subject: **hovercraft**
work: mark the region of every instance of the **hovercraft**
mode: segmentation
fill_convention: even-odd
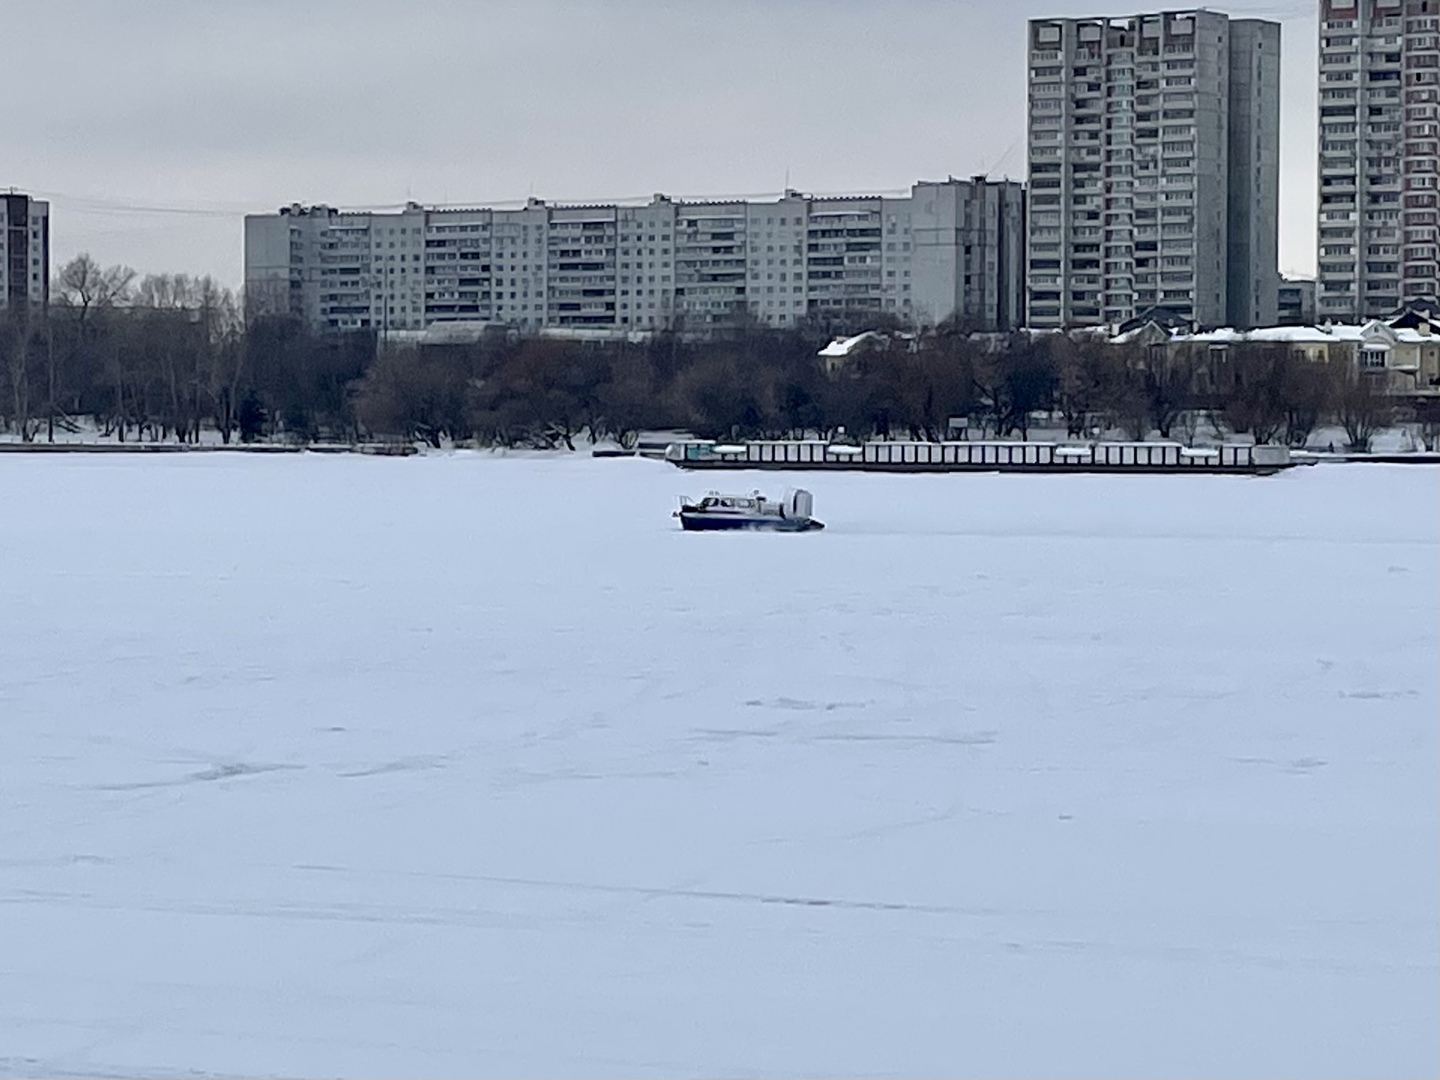
[[[765,531],[800,532],[824,529],[824,524],[813,517],[813,496],[806,490],[789,491],[781,500],[769,500],[757,490],[745,495],[734,495],[710,492],[697,501],[684,499],[676,514],[684,531],[761,530]]]

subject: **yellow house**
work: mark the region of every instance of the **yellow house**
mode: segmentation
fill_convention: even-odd
[[[1202,387],[1212,382],[1228,349],[1250,345],[1286,346],[1316,363],[1346,362],[1359,374],[1374,378],[1387,394],[1406,397],[1440,397],[1440,326],[1425,318],[1408,320],[1416,325],[1396,326],[1379,318],[1363,324],[1269,327],[1246,331],[1227,329],[1190,333],[1172,333],[1151,323],[1111,339],[1114,344],[1144,348],[1148,354],[1162,353],[1169,364],[1188,364]]]

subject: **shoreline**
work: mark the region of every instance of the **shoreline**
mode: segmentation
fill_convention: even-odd
[[[193,453],[282,454],[350,454],[375,457],[405,457],[466,452],[497,456],[587,457],[600,459],[647,458],[664,461],[657,456],[615,446],[600,445],[573,450],[544,450],[498,447],[455,446],[438,449],[407,443],[371,443],[349,444],[218,443],[94,442],[85,441],[41,442],[0,441],[0,454],[189,454]],[[1291,451],[1306,464],[1361,464],[1440,465],[1440,451],[1387,451],[1369,452]],[[1191,469],[1176,469],[1172,471],[1196,471]],[[990,471],[981,465],[978,471]]]

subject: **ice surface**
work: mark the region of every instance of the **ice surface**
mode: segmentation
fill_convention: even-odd
[[[1440,475],[1429,466],[1317,466],[1274,477],[730,475],[730,487],[812,488],[823,534],[682,535],[669,511],[712,481],[645,460],[496,460],[460,454],[407,460],[324,456],[0,457],[0,1072],[15,1074],[560,1075],[1435,1075],[1438,1062],[1437,597],[1440,593]]]

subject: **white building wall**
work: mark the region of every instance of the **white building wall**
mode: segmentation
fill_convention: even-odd
[[[247,303],[257,310],[290,310],[291,257],[290,236],[294,224],[289,216],[275,215],[259,216],[246,216],[244,224],[244,240]]]
[[[371,320],[382,331],[424,329],[425,212],[413,203],[399,214],[371,217],[369,233],[371,248]]]
[[[675,248],[676,204],[664,195],[657,195],[648,206],[620,208],[617,212],[619,220],[619,297],[617,326],[622,329],[661,330],[672,327],[675,317]]]
[[[1018,324],[1018,305],[998,306],[986,299],[1004,291],[994,275],[1010,274],[1008,288],[1020,295],[1020,260],[992,257],[987,198],[1009,207],[1007,220],[1016,220],[1022,200],[1018,184],[952,180],[916,186],[909,197],[815,198],[791,191],[774,200],[691,202],[658,195],[645,205],[554,206],[534,199],[517,209],[426,209],[413,203],[396,212],[347,212],[324,206],[290,206],[273,215],[251,215],[245,222],[246,285],[252,304],[301,316],[319,329],[414,332],[444,322],[496,323],[531,332],[554,327],[620,332],[677,328],[698,331],[752,320],[774,327],[792,327],[812,318],[861,318],[887,313],[906,323],[942,321],[958,307],[975,304],[975,324],[992,329],[998,313]],[[950,200],[944,241],[918,256],[913,225],[916,197]],[[972,189],[984,195],[971,208]]]
[[[421,316],[423,327],[439,322],[489,321],[494,313],[496,235],[520,237],[519,227],[501,222],[499,213],[487,209],[430,211],[426,216],[422,267]],[[505,248],[507,255],[511,249],[507,241]]]
[[[882,311],[908,324],[923,323],[934,312],[920,312],[916,304],[916,285],[921,269],[917,267],[914,228],[914,188],[910,198],[884,199],[881,206],[882,230],[879,249],[880,265],[880,299]]]
[[[747,204],[747,261],[746,294],[751,317],[767,326],[786,327],[802,322],[808,309],[806,274],[807,254],[808,199],[788,191],[778,202],[755,202]]]
[[[619,247],[618,208],[613,206],[552,207],[547,232],[546,271],[548,280],[546,315],[546,325],[568,327],[612,327],[618,324],[618,255]],[[506,310],[497,306],[497,321],[511,321]]]
[[[678,325],[693,330],[733,323],[743,318],[749,309],[747,301],[749,209],[745,201],[729,202],[685,202],[677,208],[674,252],[676,273],[675,308]]]
[[[911,237],[912,303],[918,322],[931,325],[938,323],[945,313],[955,311],[963,301],[963,262],[956,252],[959,237],[964,228],[965,202],[955,188],[943,185],[922,184],[917,186],[911,210]]]
[[[983,331],[1019,325],[1023,320],[1023,280],[1020,270],[1024,255],[1024,194],[1021,184],[1009,182],[958,181],[953,178],[944,182],[916,184],[910,203],[914,320],[921,325],[933,325],[961,312],[967,325]]]
[[[813,200],[810,206],[807,233],[807,285],[811,311],[823,317],[849,311],[884,311],[885,262],[883,248],[888,236],[903,239],[906,258],[905,277],[909,277],[909,251],[908,222],[886,229],[887,201],[879,198],[845,197]],[[896,309],[903,312],[909,309],[909,285],[903,291],[904,306]],[[887,268],[895,268],[897,261],[892,261]]]

